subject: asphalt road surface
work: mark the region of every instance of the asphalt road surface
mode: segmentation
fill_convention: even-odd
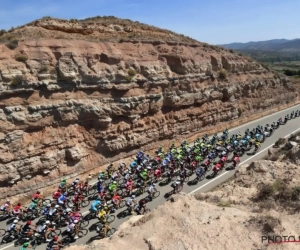
[[[288,121],[286,125],[282,125],[274,132],[272,136],[267,138],[265,142],[261,144],[261,148],[257,154],[253,156],[244,155],[241,159],[241,163],[239,165],[245,164],[259,159],[267,155],[268,149],[280,138],[286,137],[300,130],[300,117],[298,117]],[[197,191],[202,192],[206,192],[224,182],[233,176],[235,171],[228,171],[223,168],[222,172],[212,179],[206,178],[196,185],[191,185],[185,184],[183,188],[182,192],[187,193],[193,193]],[[284,110],[240,126],[229,130],[230,134],[239,132],[243,133],[247,128],[251,129],[259,125],[271,124],[272,122],[276,121],[281,117],[283,118],[286,114],[290,114],[293,111],[300,110],[300,105],[298,105],[285,110]],[[160,192],[160,196],[148,203],[147,202],[147,207],[153,210],[159,205],[163,204],[168,197],[166,194],[173,190],[172,189],[169,184],[165,186],[161,186],[157,185],[157,188]],[[97,235],[96,231],[92,230],[84,237],[79,239],[73,244],[84,245],[92,238]],[[115,221],[110,226],[116,228],[122,223],[127,220],[130,216],[120,219],[116,216],[122,211],[126,210],[126,207],[122,208],[115,212],[116,217]],[[21,247],[16,247],[11,243],[7,244],[0,245],[0,250],[8,249],[18,249]],[[3,222],[0,222],[0,229],[7,229],[8,226],[4,220]],[[38,250],[46,249],[46,243],[35,248]],[[99,220],[95,219],[90,221],[88,229]],[[90,206],[87,207],[80,210],[85,215],[86,215]],[[146,197],[146,193],[136,198],[139,200]],[[189,180],[193,180],[195,176],[191,176]],[[97,182],[94,179],[92,183]]]

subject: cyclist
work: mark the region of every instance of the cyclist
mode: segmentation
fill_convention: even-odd
[[[98,180],[103,180],[105,176],[105,171],[100,171],[98,176]]]
[[[29,206],[28,209],[30,211],[35,211],[38,206],[38,199],[34,200],[33,201]]]
[[[43,235],[44,236],[44,240],[47,242],[51,241],[49,240],[51,239],[47,239],[47,237],[50,231],[54,231],[54,229],[50,226],[52,226],[50,221],[49,220],[44,223],[44,224],[37,228],[37,232]]]
[[[59,188],[59,189],[52,194],[52,198],[56,200],[62,195],[62,189]]]
[[[72,201],[78,212],[79,210],[80,212],[80,201],[83,201],[84,199],[84,195],[83,197],[81,192],[79,192],[73,197]]]
[[[153,198],[154,193],[157,191],[156,186],[156,184],[155,183],[151,183],[148,189],[148,192],[150,197]]]
[[[100,198],[98,196],[97,198],[92,204],[90,208],[91,213],[92,212],[96,212],[98,209],[98,208],[101,204]]]
[[[17,205],[13,207],[12,214],[18,216],[16,215],[20,215],[23,209],[25,209],[20,202],[18,203],[17,204]]]
[[[50,209],[48,215],[49,217],[52,221],[55,220],[55,219],[60,211],[60,207],[59,205],[55,205],[54,208]]]
[[[3,211],[8,211],[9,209],[10,208],[11,208],[10,200],[6,200],[6,202],[1,206],[0,210]]]
[[[119,205],[122,198],[122,197],[116,194],[114,194],[113,198],[112,196],[112,201],[111,199],[114,208],[117,209]]]
[[[78,222],[80,221],[76,220],[75,221],[71,221],[71,223],[69,223],[66,229],[67,235],[72,239],[78,239],[78,237],[76,233],[76,232],[78,228]]]
[[[108,207],[104,207],[104,208],[100,210],[98,214],[98,218],[101,222],[105,223],[106,222],[106,218],[108,210]]]
[[[222,166],[220,163],[216,163],[214,169],[213,169],[215,173],[216,173],[221,170]]]
[[[54,235],[56,236],[53,236],[53,239],[47,244],[46,249],[47,250],[57,250],[60,248],[58,247],[63,247],[63,246],[58,240],[58,236]]]
[[[196,170],[196,176],[198,180],[203,174],[204,172],[204,169],[201,167],[198,167]]]
[[[142,214],[142,210],[144,210],[145,212],[146,203],[145,199],[141,199],[138,203],[138,205],[135,210],[139,215]]]
[[[255,152],[258,151],[260,144],[261,143],[257,140],[255,144]]]
[[[15,231],[16,233],[18,222],[18,221],[16,218],[10,226],[9,226],[7,230],[9,238],[12,234],[13,236]],[[7,242],[3,241],[3,238],[2,240],[5,244]]]
[[[97,189],[98,193],[101,193],[103,189],[102,181],[100,180],[98,180],[97,185]]]
[[[125,187],[129,194],[131,194],[133,187],[133,183],[132,178],[129,178],[129,179],[126,183]]]
[[[140,174],[140,178],[143,180],[147,180],[148,174],[147,170],[148,171],[145,167],[145,170],[144,168]]]
[[[154,175],[157,180],[160,180],[161,176],[161,168],[159,167],[157,167],[154,172]]]
[[[58,199],[57,203],[64,208],[65,208],[65,203],[67,199],[67,196],[66,198],[67,193],[63,193]]]
[[[131,169],[137,168],[135,167],[138,165],[137,160],[135,157],[132,162],[130,164]]]
[[[60,184],[59,185],[60,190],[61,189],[65,189],[67,184],[66,182],[66,178],[63,178]]]
[[[32,201],[35,202],[35,200],[37,204],[39,205],[41,204],[39,204],[41,199],[43,198],[41,194],[40,195],[40,191],[35,191],[37,192],[33,194],[32,197]]]
[[[32,224],[32,221],[30,220],[28,220],[25,225],[22,226],[20,231],[20,235],[28,237],[29,236],[33,234],[31,231],[31,229],[32,231],[31,226],[35,228],[36,228],[36,225]]]
[[[25,244],[24,242],[20,249],[21,250],[25,250],[29,248],[33,248],[30,244],[29,242],[25,242]]]
[[[118,182],[114,181],[109,185],[108,189],[110,193],[115,193],[117,190],[117,183]]]
[[[52,204],[47,204],[47,205],[42,211],[42,215],[48,215],[50,211],[51,205]]]
[[[131,214],[135,214],[134,213],[133,209],[134,207],[137,203],[137,201],[135,199],[135,195],[133,195],[126,201],[126,205],[131,213]]]

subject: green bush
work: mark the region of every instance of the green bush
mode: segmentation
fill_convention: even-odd
[[[134,77],[136,75],[136,71],[133,69],[129,69],[128,71],[128,75],[132,77]]]
[[[241,108],[238,108],[238,117],[241,117],[243,112]]]
[[[10,49],[13,50],[18,47],[18,40],[13,40],[9,42],[5,45]]]
[[[24,54],[19,54],[15,55],[15,58],[17,61],[25,63],[28,59],[28,56]]]
[[[11,85],[16,86],[21,85],[24,80],[25,80],[23,76],[19,75],[15,76],[12,80]]]
[[[8,32],[4,29],[1,29],[0,32],[0,36]]]
[[[220,70],[218,75],[220,79],[225,80],[223,79],[227,79],[227,71],[224,69],[222,69]]]
[[[48,67],[45,65],[43,65],[39,68],[38,73],[47,73],[48,71]]]

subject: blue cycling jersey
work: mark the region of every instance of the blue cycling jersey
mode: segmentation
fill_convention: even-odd
[[[58,200],[62,202],[66,200],[66,196],[62,195],[61,195]]]
[[[91,208],[94,212],[95,210],[96,212],[97,208],[101,203],[101,201],[100,200],[96,200],[92,203]]]
[[[203,172],[203,169],[201,168],[197,168],[196,170],[196,174],[199,175]]]
[[[133,168],[137,166],[137,165],[136,161],[132,161],[130,165],[130,167],[132,167]]]

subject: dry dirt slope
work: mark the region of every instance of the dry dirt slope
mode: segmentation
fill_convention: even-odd
[[[270,157],[274,159],[274,152],[280,161],[263,160],[242,166],[236,174],[236,178],[211,192],[192,195],[179,194],[147,215],[133,217],[122,225],[119,229],[111,238],[95,242],[81,249],[99,249],[113,250],[120,249],[143,250],[155,250],[230,249],[299,249],[299,245],[295,243],[277,244],[267,244],[266,241],[262,242],[262,236],[280,235],[284,236],[299,235],[300,229],[299,215],[300,207],[299,199],[300,187],[299,169],[298,165],[300,154],[298,142],[292,145],[288,143],[287,147],[269,151]],[[68,249],[80,249],[76,246]],[[281,157],[284,153],[288,158]],[[300,137],[296,137],[299,143]]]

